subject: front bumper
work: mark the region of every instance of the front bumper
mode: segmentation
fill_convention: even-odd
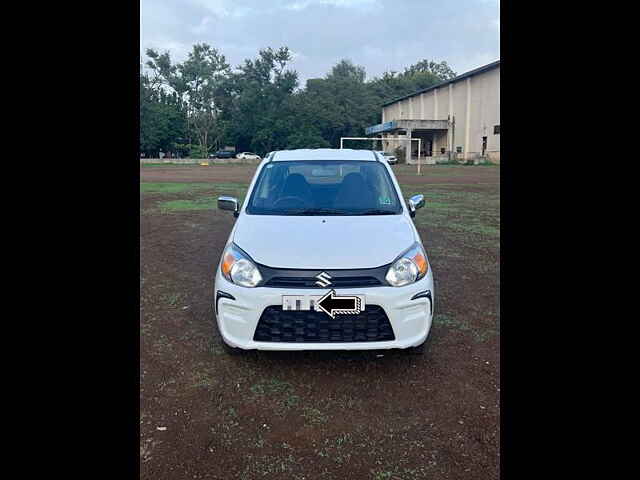
[[[394,331],[395,341],[336,343],[259,342],[253,340],[256,327],[263,311],[267,306],[282,305],[282,295],[322,295],[330,289],[291,289],[263,287],[251,288],[241,287],[229,282],[223,277],[218,269],[215,282],[213,299],[218,328],[225,342],[230,346],[245,349],[272,350],[353,350],[388,349],[397,348],[402,349],[419,345],[425,341],[430,331],[432,320],[434,294],[432,273],[431,268],[425,277],[414,284],[402,287],[391,287],[341,288],[335,289],[337,295],[365,294],[366,304],[378,305],[384,309]],[[425,296],[413,299],[418,293],[431,291],[431,300]],[[232,297],[220,296],[215,304],[218,290]]]

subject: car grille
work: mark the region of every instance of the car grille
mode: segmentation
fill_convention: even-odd
[[[276,268],[258,264],[259,270],[264,280],[263,287],[296,289],[294,288],[360,288],[388,286],[385,278],[390,265],[384,265],[379,267],[360,269],[331,269],[325,270]],[[325,280],[321,281],[323,276]]]
[[[316,284],[319,278],[313,277],[272,277],[263,285],[267,287],[292,288],[323,288]],[[364,287],[379,286],[383,284],[377,278],[369,276],[355,276],[351,277],[332,277],[330,286],[325,288],[335,288]]]
[[[310,311],[283,311],[281,306],[268,306],[263,312],[260,318],[254,334],[254,341],[271,342],[324,343],[369,342],[391,341],[395,339],[394,333],[388,318],[382,307],[375,305],[366,305],[366,310],[354,315],[338,315],[334,320],[324,312]]]

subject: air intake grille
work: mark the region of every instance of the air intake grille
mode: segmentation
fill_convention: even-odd
[[[254,336],[254,341],[271,342],[328,343],[395,341],[393,330],[386,314],[380,306],[372,305],[366,305],[366,310],[356,315],[338,315],[334,320],[324,312],[308,311],[283,311],[281,306],[269,306],[263,312],[259,320]]]
[[[318,277],[272,277],[263,285],[268,287],[291,288],[324,288],[317,284]],[[331,278],[331,285],[325,288],[369,287],[383,285],[377,278],[369,276],[353,276],[351,277],[337,277]]]
[[[273,268],[257,264],[264,281],[262,286],[278,288],[311,288],[315,289],[322,288],[360,288],[384,286],[389,286],[385,278],[389,268],[389,264],[374,268],[358,269],[341,269],[335,270]]]

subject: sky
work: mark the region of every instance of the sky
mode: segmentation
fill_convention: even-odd
[[[244,59],[256,58],[261,48],[287,46],[294,54],[289,68],[298,71],[301,88],[309,78],[323,77],[343,58],[366,68],[368,80],[387,71],[399,71],[421,60],[445,61],[459,74],[500,59],[500,0],[140,0],[140,49],[142,61],[146,61],[145,49],[154,48],[161,53],[168,51],[175,62],[183,61],[195,43],[207,43],[221,52],[233,68],[243,63]]]

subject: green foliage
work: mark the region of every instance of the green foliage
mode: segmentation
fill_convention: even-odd
[[[186,183],[164,182],[160,183],[142,182],[140,184],[140,193],[159,193],[170,194],[211,189],[212,185],[208,183]]]
[[[204,43],[195,45],[184,63],[173,64],[169,53],[160,54],[152,49],[147,50],[149,75],[141,75],[140,149],[148,155],[156,155],[160,149],[194,157],[206,158],[209,152],[224,145],[234,145],[238,151],[253,151],[261,155],[273,150],[289,148],[304,148],[339,147],[341,136],[363,136],[365,127],[381,122],[381,107],[386,102],[455,77],[447,63],[422,60],[400,72],[390,71],[367,82],[365,68],[346,59],[340,60],[324,78],[308,79],[304,88],[299,89],[297,72],[288,68],[293,53],[286,47],[261,49],[255,59],[247,59],[232,72],[223,54]]]
[[[332,145],[323,138],[320,132],[312,127],[306,126],[306,128],[297,131],[287,137],[287,149],[310,148],[328,148]]]
[[[290,101],[298,84],[297,73],[286,68],[292,57],[288,48],[284,47],[277,50],[270,48],[260,50],[258,58],[254,60],[245,60],[244,64],[238,67],[238,72],[231,75],[225,85],[225,89],[229,96],[226,106],[228,125],[228,133],[238,150],[248,150],[263,154],[274,149],[285,148],[288,136],[295,130],[294,118],[290,118],[291,110]]]
[[[456,74],[448,65],[445,61],[438,63],[431,61],[425,59],[405,69],[404,76],[410,77],[419,74],[427,74],[435,76],[441,81],[449,80],[455,78]]]
[[[183,199],[167,201],[160,204],[160,210],[163,212],[169,212],[189,210],[207,210],[216,208],[216,200],[212,197],[200,197],[202,198],[190,199]]]
[[[298,94],[294,105],[297,116],[300,120],[299,127],[303,130],[311,131],[315,129],[326,142],[332,147],[339,147],[341,136],[363,136],[365,127],[378,122],[380,115],[376,99],[365,81],[365,71],[363,67],[355,65],[347,60],[341,60],[325,78],[308,80],[305,90]]]
[[[206,149],[201,145],[192,145],[194,144],[190,145],[189,154],[190,158],[200,159],[204,159],[208,158],[208,153]]]
[[[141,75],[140,80],[140,151],[151,157],[157,157],[160,151],[175,151],[174,144],[176,139],[182,137],[186,131],[186,124],[183,114],[175,96],[169,95],[162,90],[146,75]]]
[[[376,100],[375,109],[377,117],[375,122],[368,124],[381,123],[381,112],[383,104],[414,92],[428,88],[447,80],[454,78],[456,74],[445,61],[438,63],[426,60],[422,60],[407,68],[401,73],[390,71],[384,73],[381,77],[377,77],[367,84],[373,96]]]
[[[217,144],[223,131],[224,124],[219,121],[221,106],[225,93],[223,85],[230,72],[229,67],[224,56],[215,49],[203,43],[194,45],[186,60],[180,64],[172,64],[169,54],[165,53],[161,55],[153,49],[147,49],[146,54],[150,59],[146,64],[153,74],[155,84],[169,91],[176,102],[181,108],[190,133],[189,142],[192,135],[197,138],[200,148],[198,152],[206,158],[211,144]]]

